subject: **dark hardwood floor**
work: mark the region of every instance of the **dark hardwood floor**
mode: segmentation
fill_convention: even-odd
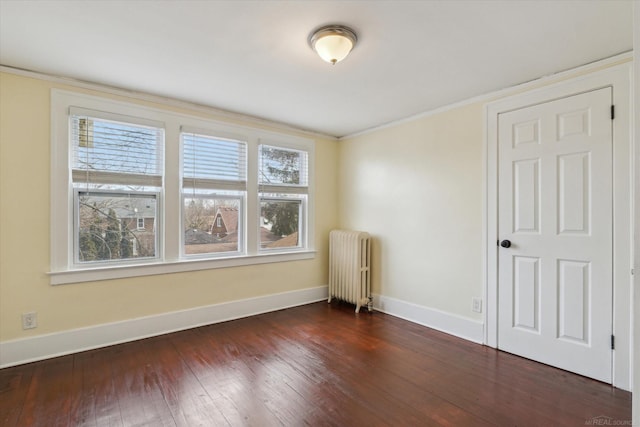
[[[277,426],[352,426],[546,426],[631,425],[631,394],[608,385],[466,341],[380,313],[355,315],[351,305],[323,302],[305,306],[0,370],[0,420],[2,426]]]

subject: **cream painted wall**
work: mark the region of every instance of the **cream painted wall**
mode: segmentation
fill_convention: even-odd
[[[341,140],[339,148],[339,215],[341,227],[373,233],[373,292],[379,294],[476,321],[483,321],[483,315],[472,311],[472,297],[483,297],[483,201],[484,103],[631,61],[628,57],[608,63],[566,73],[500,92],[466,104]]]
[[[478,320],[482,320],[482,315],[471,311],[471,297],[482,297],[482,209],[483,105],[478,103],[341,141],[339,159],[340,204],[339,213],[341,227],[366,231],[373,235],[373,292],[409,302]]]
[[[269,264],[67,285],[51,286],[46,273],[49,269],[50,90],[55,87],[119,99],[124,99],[113,95],[74,88],[56,83],[7,73],[0,74],[0,342],[106,323],[282,292],[326,285],[328,265],[328,232],[337,226],[337,177],[335,173],[339,143],[331,140],[316,139],[316,173],[315,226],[317,255],[315,259]],[[21,330],[21,312],[38,311],[38,328],[27,331]],[[205,113],[139,102],[146,105],[207,117]],[[222,119],[214,116],[207,116],[212,119]]]

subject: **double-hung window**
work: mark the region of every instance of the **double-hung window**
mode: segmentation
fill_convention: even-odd
[[[74,263],[81,265],[156,259],[161,256],[155,225],[159,217],[159,206],[162,184],[164,131],[159,124],[144,120],[76,108],[70,108],[70,121],[72,156],[71,174],[73,186],[73,243]]]
[[[303,150],[288,148],[269,143],[259,145],[259,170],[258,175],[260,210],[260,250],[265,251],[306,247],[306,228],[308,185],[308,152]]]
[[[183,256],[226,255],[244,252],[244,234],[243,229],[246,194],[247,153],[246,142],[209,135],[200,131],[191,131],[184,127],[181,134],[182,146],[182,171],[182,204]]]

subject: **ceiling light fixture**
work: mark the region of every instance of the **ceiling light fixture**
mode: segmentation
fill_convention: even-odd
[[[357,41],[357,37],[354,31],[346,26],[338,25],[327,25],[315,30],[309,37],[309,44],[323,60],[334,65],[344,59],[348,55],[355,45]]]

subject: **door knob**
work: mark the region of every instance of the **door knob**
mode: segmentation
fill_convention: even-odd
[[[511,243],[510,240],[503,240],[500,242],[500,246],[504,248],[508,248],[511,247]]]

